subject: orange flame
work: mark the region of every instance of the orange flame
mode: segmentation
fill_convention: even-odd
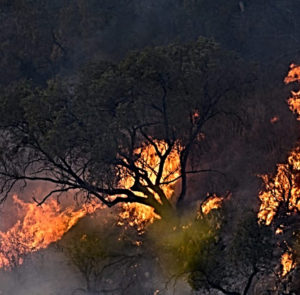
[[[214,195],[210,197],[206,200],[205,201],[201,206],[201,211],[206,215],[212,210],[220,208],[224,199],[223,197],[218,197],[218,196],[214,194]]]
[[[298,115],[297,119],[299,122],[300,118],[300,91],[296,92],[292,91],[292,97],[288,99],[288,103],[290,107],[291,110]]]
[[[126,222],[131,226],[137,228],[138,231],[142,232],[148,223],[153,223],[155,219],[160,218],[151,207],[136,203],[125,203],[121,205],[122,207],[122,211],[119,216],[120,218],[118,224],[122,225]],[[176,182],[180,174],[179,168],[180,166],[180,161],[179,154],[180,146],[178,143],[177,146],[172,149],[165,162],[162,177],[162,183],[161,187],[168,199],[171,199],[174,192]],[[159,170],[160,158],[153,144],[149,144],[135,150],[135,154],[139,155],[139,159],[135,163],[137,167],[141,168],[147,172],[148,176],[152,183],[154,184]],[[122,171],[120,186],[130,190],[134,183],[134,177],[126,171]],[[154,140],[154,142],[161,154],[165,153],[168,147],[167,143],[163,141]],[[155,197],[159,203],[160,201],[159,196],[155,193]],[[141,193],[134,192],[143,198],[145,196]]]
[[[282,277],[286,276],[295,266],[295,263],[294,263],[292,254],[288,252],[285,252],[281,257],[282,273]]]
[[[81,210],[74,210],[73,206],[62,210],[58,203],[53,199],[39,207],[34,203],[28,203],[21,200],[16,196],[13,197],[14,203],[18,205],[22,212],[25,212],[25,216],[20,220],[6,232],[0,232],[0,268],[9,269],[23,263],[23,259],[25,255],[48,247],[48,245],[61,239],[63,235],[81,219],[87,214],[103,206],[97,203],[84,206]]]
[[[277,173],[273,179],[266,175],[261,176],[264,182],[265,186],[265,191],[260,192],[259,196],[261,203],[258,215],[259,220],[266,223],[266,225],[270,225],[273,219],[277,212],[280,203],[284,202],[288,202],[288,211],[300,211],[300,147],[293,150],[288,158],[288,164],[279,164],[277,168]]]
[[[300,147],[298,147],[294,150],[293,150],[288,158],[288,164],[279,164],[277,167],[277,171],[276,176],[272,179],[266,175],[261,176],[265,185],[265,190],[260,192],[259,197],[261,201],[258,217],[260,222],[264,222],[268,225],[270,225],[278,210],[279,205],[283,202],[288,202],[288,211],[300,211]],[[294,82],[300,82],[300,66],[293,64],[290,65],[290,70],[284,80],[286,84]],[[300,120],[300,91],[296,92],[292,91],[292,96],[288,101],[290,109],[298,115],[298,120]]]
[[[297,120],[300,120],[300,91],[291,91],[292,96],[288,99],[288,103],[291,110],[292,111],[297,114]],[[287,76],[284,80],[285,83],[288,84],[294,82],[300,82],[300,66],[293,64],[290,65],[290,70]]]
[[[287,75],[284,80],[285,84],[293,83],[294,82],[298,82],[300,79],[300,67],[297,65],[293,63],[290,65],[290,69]]]
[[[258,215],[259,222],[263,222],[267,225],[270,225],[278,211],[280,204],[286,203],[285,208],[290,212],[300,212],[300,147],[298,147],[292,151],[289,156],[286,164],[277,164],[277,172],[274,178],[272,178],[267,175],[261,176],[265,185],[265,190],[260,192],[259,196],[261,203]],[[282,277],[286,276],[295,266],[295,265],[291,251],[287,251],[281,257]],[[291,91],[292,96],[288,100],[289,107],[298,116],[297,120],[300,120],[300,91]],[[300,83],[300,66],[293,64],[290,65],[290,70],[284,80],[286,84],[294,82]],[[283,225],[282,225],[276,229],[276,234],[283,234]]]

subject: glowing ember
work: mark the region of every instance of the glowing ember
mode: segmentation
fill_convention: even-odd
[[[283,277],[287,275],[295,266],[295,263],[294,265],[292,254],[288,252],[286,252],[281,256],[282,274]]]
[[[277,123],[279,121],[279,117],[277,116],[275,116],[270,119],[270,123],[273,124]]]
[[[136,203],[126,203],[122,205],[122,211],[119,216],[120,218],[118,225],[123,225],[125,221],[131,226],[135,227],[138,231],[142,232],[146,224],[151,223],[156,219],[160,218],[151,207]],[[170,199],[174,192],[176,181],[180,174],[179,168],[180,164],[179,152],[180,146],[177,145],[168,156],[165,162],[162,177],[161,183],[166,183],[161,185],[162,188],[167,198]],[[135,164],[146,171],[152,183],[155,183],[159,171],[160,159],[153,145],[149,144],[135,150],[135,152],[139,157]],[[134,178],[131,174],[124,171],[121,177],[120,186],[129,189],[134,185]],[[168,147],[166,142],[160,141],[154,141],[160,153],[164,154]],[[155,198],[160,202],[159,196],[155,193]],[[144,197],[143,193],[134,192],[138,195]]]
[[[211,210],[220,208],[224,199],[223,197],[219,197],[214,194],[214,195],[210,197],[201,205],[201,209],[202,213],[207,214],[211,211]]]
[[[48,245],[59,240],[67,231],[77,223],[79,219],[91,212],[103,206],[99,204],[86,205],[83,209],[75,210],[72,206],[63,210],[55,200],[51,200],[39,207],[34,203],[27,203],[14,196],[13,199],[15,204],[19,206],[21,212],[25,214],[25,216],[6,232],[0,232],[0,268],[9,269],[17,265],[22,264],[25,255],[39,250],[48,247]]]

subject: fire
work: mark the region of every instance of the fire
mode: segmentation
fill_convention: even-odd
[[[300,147],[297,147],[294,151],[293,150],[288,158],[288,164],[279,164],[277,167],[277,173],[273,179],[266,175],[261,176],[264,182],[265,186],[265,191],[260,192],[259,196],[261,203],[258,215],[259,220],[264,222],[268,225],[270,225],[272,221],[278,210],[279,206],[282,202],[287,202],[287,207],[289,211],[300,211]]]
[[[288,99],[288,103],[290,108],[293,112],[297,114],[297,120],[300,120],[300,91],[291,91],[292,96]],[[290,69],[290,70],[287,76],[284,80],[285,83],[288,84],[294,82],[300,82],[300,66],[294,65],[296,64],[291,64]]]
[[[136,203],[124,203],[122,206],[122,211],[119,216],[120,218],[118,225],[123,225],[125,221],[131,226],[136,227],[138,231],[142,232],[146,224],[153,223],[155,219],[160,218],[151,207]],[[180,175],[179,166],[180,168],[180,161],[179,154],[180,146],[178,143],[177,146],[172,149],[165,162],[162,177],[162,183],[161,187],[169,200],[174,192],[176,182]],[[158,174],[160,162],[160,158],[152,144],[145,145],[135,150],[135,154],[139,155],[139,159],[135,163],[137,167],[141,168],[146,171],[152,183],[155,183]],[[134,185],[134,177],[126,171],[123,171],[120,182],[120,186],[129,189]],[[165,153],[168,147],[164,141],[153,141],[161,154]],[[160,201],[159,196],[155,193],[155,197],[159,203]],[[134,192],[142,197],[145,196],[141,193]]]
[[[295,266],[293,259],[293,257],[291,253],[287,252],[285,252],[281,257],[282,273],[282,277],[286,276]]]
[[[290,71],[289,71],[287,76],[285,77],[284,82],[287,84],[294,82],[298,82],[300,79],[300,67],[297,65],[292,63],[290,66]]]
[[[278,210],[279,206],[282,202],[287,202],[287,207],[289,211],[300,211],[300,147],[298,147],[292,151],[288,158],[287,164],[279,164],[277,167],[277,173],[273,179],[266,175],[261,176],[265,185],[265,190],[260,192],[259,197],[261,201],[261,205],[259,210],[258,217],[260,221],[270,225]],[[286,84],[294,82],[300,82],[300,66],[291,63],[289,73],[284,80]],[[300,120],[300,91],[296,92],[292,91],[292,96],[288,101],[290,109],[298,115],[298,120]]]
[[[63,235],[81,219],[87,214],[103,206],[97,203],[84,206],[83,208],[76,210],[72,206],[62,210],[60,206],[54,199],[38,207],[35,203],[28,203],[21,200],[15,195],[13,198],[14,202],[25,215],[22,219],[17,221],[10,229],[5,232],[0,232],[0,268],[9,269],[23,263],[23,259],[25,255],[48,247],[48,245],[61,239]]]
[[[283,204],[287,214],[300,211],[300,146],[291,151],[286,164],[277,164],[277,171],[275,177],[272,178],[267,175],[261,175],[265,186],[265,190],[260,192],[259,196],[261,203],[258,215],[259,222],[263,222],[267,225],[270,225],[278,212],[280,205]],[[291,250],[284,253],[281,257],[282,277],[286,276],[295,266]],[[296,119],[300,120],[300,91],[291,91],[292,96],[288,100],[288,104],[290,108],[299,117]],[[291,63],[289,73],[283,81],[287,84],[295,82],[300,83],[300,66]],[[278,235],[283,233],[284,227],[282,224],[281,226],[277,228],[275,233]]]
[[[219,209],[221,206],[224,199],[224,197],[219,197],[214,194],[214,195],[205,200],[205,201],[201,206],[201,210],[206,216],[211,210],[215,209]]]
[[[287,188],[288,182],[285,172],[285,165],[281,163],[278,167],[277,173],[274,180],[270,179],[269,175],[262,175],[261,177],[264,182],[266,191],[261,191],[259,194],[259,198],[261,203],[258,214],[258,218],[260,222],[264,222],[266,225],[270,225],[273,219],[277,212],[277,210],[280,204],[284,199],[282,195],[283,189]]]
[[[292,97],[288,99],[288,103],[290,107],[291,110],[298,115],[297,120],[300,120],[300,91],[296,92],[292,91]]]

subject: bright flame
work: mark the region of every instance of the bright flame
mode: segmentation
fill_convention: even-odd
[[[300,147],[298,147],[292,151],[289,156],[286,164],[277,164],[277,172],[274,178],[272,178],[267,175],[261,176],[264,182],[265,190],[260,192],[259,196],[261,203],[258,215],[259,222],[263,222],[267,225],[270,225],[278,211],[280,204],[284,203],[286,204],[285,208],[290,212],[300,212]],[[291,251],[285,253],[281,256],[282,274],[283,277],[287,275],[295,266],[295,265]],[[288,100],[289,108],[298,115],[298,120],[300,120],[300,91],[291,91],[292,96]],[[284,81],[287,84],[294,82],[300,83],[300,66],[293,64],[290,65],[290,70]],[[283,224],[277,228],[275,233],[278,235],[283,233]]]
[[[282,273],[282,277],[286,276],[295,266],[293,259],[292,254],[288,252],[285,252],[281,257]]]
[[[293,150],[288,158],[288,164],[279,164],[277,167],[277,171],[276,176],[272,179],[266,175],[261,176],[265,185],[265,190],[260,192],[259,197],[261,201],[261,204],[258,215],[260,222],[264,222],[265,224],[270,225],[278,210],[279,205],[283,202],[287,202],[289,212],[290,211],[300,211],[300,147],[298,147],[294,150]],[[286,84],[294,82],[300,82],[300,66],[291,63],[289,73],[284,80]],[[300,91],[296,92],[292,91],[292,96],[288,101],[291,110],[297,114],[300,121]]]
[[[63,210],[55,200],[51,200],[41,206],[38,206],[34,203],[28,203],[21,200],[16,196],[13,196],[14,203],[19,206],[21,212],[25,212],[25,216],[20,220],[6,232],[0,232],[0,268],[9,269],[15,266],[23,263],[23,258],[25,255],[48,247],[48,245],[61,239],[63,235],[83,217],[87,214],[103,206],[97,203],[86,205],[82,209],[76,210],[71,206]]]
[[[300,120],[300,91],[291,91],[292,96],[288,99],[288,103],[290,108],[293,112],[297,114],[297,120]],[[293,64],[290,65],[290,70],[287,76],[284,80],[285,83],[288,84],[294,82],[300,82],[300,66]]]
[[[135,227],[138,231],[142,232],[147,223],[153,223],[155,219],[160,218],[155,212],[153,208],[142,204],[134,203],[125,203],[121,205],[122,207],[122,211],[119,216],[120,218],[118,225],[123,225],[125,221],[131,226]],[[161,183],[165,183],[160,186],[169,200],[173,195],[176,182],[180,175],[179,166],[180,168],[180,160],[179,156],[180,146],[178,143],[172,150],[166,159],[163,170]],[[140,158],[135,162],[136,166],[146,171],[151,182],[155,183],[158,174],[160,162],[160,158],[153,144],[149,144],[135,150],[135,154]],[[134,177],[126,171],[121,174],[120,186],[130,190],[134,183]],[[162,155],[166,152],[168,145],[163,141],[154,140],[154,143]],[[155,197],[159,203],[160,201],[159,196],[155,193]],[[142,193],[135,192],[138,196],[145,197]]]
[[[258,215],[259,220],[264,222],[269,226],[277,212],[279,205],[283,202],[288,202],[288,211],[300,211],[300,147],[299,147],[292,151],[288,159],[288,164],[279,164],[277,167],[277,173],[273,179],[266,175],[261,176],[264,182],[265,186],[265,191],[260,192],[259,196],[261,203]]]
[[[297,65],[292,63],[290,66],[290,71],[289,71],[287,76],[285,77],[284,82],[287,84],[294,82],[296,82],[300,81],[300,67]]]
[[[224,199],[223,197],[219,197],[214,194],[214,195],[210,197],[206,200],[205,201],[201,206],[201,210],[206,216],[211,210],[215,209],[219,209],[221,206]]]

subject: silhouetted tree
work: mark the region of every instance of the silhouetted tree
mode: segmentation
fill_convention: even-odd
[[[236,107],[247,94],[246,88],[253,83],[253,77],[247,73],[242,61],[233,55],[222,51],[214,42],[204,39],[200,39],[194,43],[151,48],[131,54],[117,65],[104,62],[89,68],[75,85],[51,81],[46,89],[32,89],[25,83],[6,90],[1,96],[1,132],[3,139],[1,143],[1,166],[0,170],[2,198],[3,201],[17,182],[38,181],[47,181],[57,186],[37,202],[42,203],[51,195],[72,190],[85,192],[87,197],[94,196],[110,207],[121,202],[136,202],[153,207],[159,215],[172,214],[173,206],[162,186],[180,179],[181,189],[174,203],[180,206],[186,195],[188,174],[206,171],[194,165],[194,169],[189,171],[189,158],[197,142],[201,141],[203,127],[218,120],[234,119],[239,120]],[[177,152],[179,156],[178,177],[172,177],[173,170],[167,178],[163,175],[167,158],[173,152]],[[148,160],[143,159],[138,149],[146,145],[152,146],[158,159],[157,171]],[[135,181],[129,189],[120,184],[120,179],[130,176]],[[149,171],[153,171],[154,179],[150,179]]]

